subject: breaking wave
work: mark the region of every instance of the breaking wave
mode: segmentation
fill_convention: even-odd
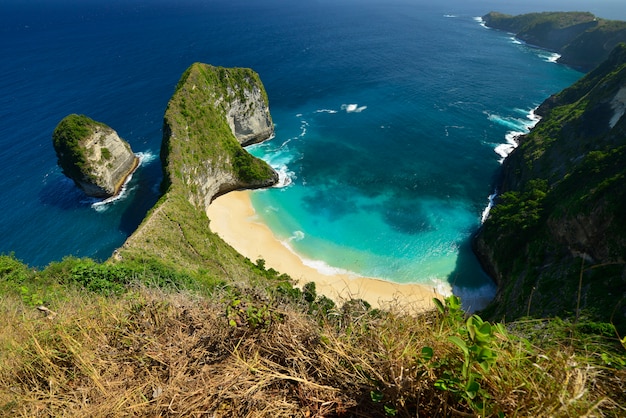
[[[341,109],[346,111],[348,113],[359,113],[367,109],[367,106],[360,106],[357,104],[342,104]]]

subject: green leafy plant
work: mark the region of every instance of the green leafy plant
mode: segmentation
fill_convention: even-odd
[[[491,324],[477,315],[473,315],[464,320],[459,297],[451,296],[442,301],[434,299],[437,309],[442,316],[442,328],[445,324],[448,334],[446,339],[460,351],[462,360],[460,364],[447,361],[436,363],[435,367],[442,370],[441,377],[434,383],[437,389],[449,392],[465,400],[472,409],[482,411],[489,410],[487,402],[490,397],[489,392],[480,386],[484,376],[496,362],[498,346],[497,332],[505,335],[506,331],[501,324]],[[430,347],[423,347],[422,352],[422,359],[427,362],[433,358],[434,350]]]
[[[269,327],[273,320],[278,319],[279,315],[271,310],[269,306],[266,303],[256,304],[250,301],[243,301],[239,298],[234,298],[228,305],[226,309],[226,315],[228,322],[231,327],[246,327],[252,330]]]

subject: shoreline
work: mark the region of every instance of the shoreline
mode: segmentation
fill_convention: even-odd
[[[309,282],[314,282],[318,294],[327,296],[337,303],[341,303],[351,299],[364,299],[375,308],[400,308],[415,312],[423,311],[434,308],[432,297],[445,298],[433,288],[420,284],[400,284],[376,278],[372,278],[346,273],[328,275],[304,264],[302,259],[275,236],[268,226],[260,222],[250,200],[250,190],[230,192],[213,200],[206,210],[210,223],[210,229],[241,254],[254,262],[258,259],[264,259],[266,268],[272,268],[281,273],[287,274],[296,282],[296,286],[300,287]]]

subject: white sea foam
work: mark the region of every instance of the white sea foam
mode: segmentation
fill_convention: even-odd
[[[300,241],[305,238],[305,233],[299,230],[295,230],[292,235],[288,240],[289,242],[294,241]]]
[[[135,154],[139,159],[139,166],[148,164],[154,161],[158,158],[158,154],[156,154],[150,151],[145,151],[147,152],[139,152]]]
[[[453,125],[447,125],[449,126],[445,126],[444,129],[446,137],[450,136],[449,135],[449,128],[454,129],[463,129],[464,127],[465,126]]]
[[[439,279],[431,279],[429,283],[424,283],[424,286],[432,287],[436,292],[442,296],[447,297],[453,295],[453,290],[451,285],[446,281]]]
[[[509,38],[513,44],[521,45],[524,43],[515,37],[513,36]]]
[[[451,14],[444,14],[444,17],[447,18],[455,18],[459,16],[452,14]]]
[[[331,266],[325,262],[321,260],[313,260],[300,257],[304,265],[305,265],[314,269],[320,273],[328,276],[339,275],[347,275],[357,277],[363,277],[353,272],[345,269],[344,269]]]
[[[277,172],[279,176],[279,180],[277,184],[272,187],[276,188],[284,188],[292,184],[295,177],[295,173],[289,170],[287,165],[282,165],[278,166],[271,166]]]
[[[341,109],[346,111],[348,113],[359,113],[367,109],[367,106],[358,106],[358,104],[342,104]]]
[[[146,164],[153,161],[157,158],[156,155],[149,151],[147,152],[139,152],[134,155],[139,159],[138,164],[134,172],[129,175],[122,186],[119,193],[114,196],[102,200],[98,200],[92,203],[91,202],[91,207],[98,212],[103,212],[107,209],[108,205],[115,202],[126,198],[134,188],[130,189],[127,187],[137,169],[144,164]]]
[[[494,151],[502,158],[498,161],[502,163],[507,156],[518,146],[518,138],[522,135],[526,134],[538,123],[541,118],[535,113],[535,109],[528,111],[516,108],[515,111],[519,113],[525,113],[525,118],[524,119],[512,117],[504,117],[486,112],[488,119],[501,125],[511,129],[505,136],[506,143],[495,146]]]
[[[524,135],[528,131],[510,131],[505,135],[506,143],[497,145],[494,150],[501,158],[499,161],[501,164],[507,156],[518,146],[518,140],[519,136]]]
[[[320,110],[316,110],[315,113],[325,113],[334,114],[339,112],[337,110],[327,109],[318,109]]]
[[[553,54],[546,55],[542,55],[542,59],[543,57],[546,62],[554,63],[557,63],[559,58],[561,57],[561,55],[557,53],[551,53]]]
[[[482,17],[479,16],[477,17],[472,18],[484,28],[489,29],[486,25],[486,24]]]
[[[495,199],[497,195],[497,189],[494,193],[488,196],[488,203],[481,215],[481,224],[485,222],[486,218],[487,219],[491,209],[493,207]]]
[[[523,119],[512,117],[505,117],[495,114],[487,113],[489,120],[516,131],[527,131],[529,123]]]
[[[344,269],[331,266],[325,262],[321,260],[314,260],[308,259],[303,257],[294,250],[289,243],[292,241],[293,236],[286,241],[281,241],[281,244],[300,259],[304,265],[314,269],[320,273],[325,275],[330,276],[341,274],[348,275],[356,277],[363,277],[353,272],[345,269]],[[302,231],[295,231],[294,234],[295,235]],[[304,233],[302,233],[302,237],[304,238]]]
[[[309,125],[307,121],[303,120],[301,123],[301,128],[300,126],[301,132],[299,136],[299,137],[303,137],[305,136],[307,132],[307,128]]]

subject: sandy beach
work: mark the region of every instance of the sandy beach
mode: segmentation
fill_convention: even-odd
[[[374,278],[367,278],[350,274],[340,274],[328,275],[304,264],[300,257],[278,240],[267,226],[259,221],[250,200],[249,191],[235,191],[219,197],[213,201],[207,210],[207,214],[210,220],[210,228],[241,254],[253,261],[261,258],[265,260],[265,265],[290,276],[297,281],[299,286],[315,281],[318,294],[323,294],[339,303],[352,298],[358,298],[368,301],[372,306],[385,308],[390,306],[401,307],[410,311],[417,311],[433,308],[432,297],[443,298],[433,288],[417,284],[398,284]]]

